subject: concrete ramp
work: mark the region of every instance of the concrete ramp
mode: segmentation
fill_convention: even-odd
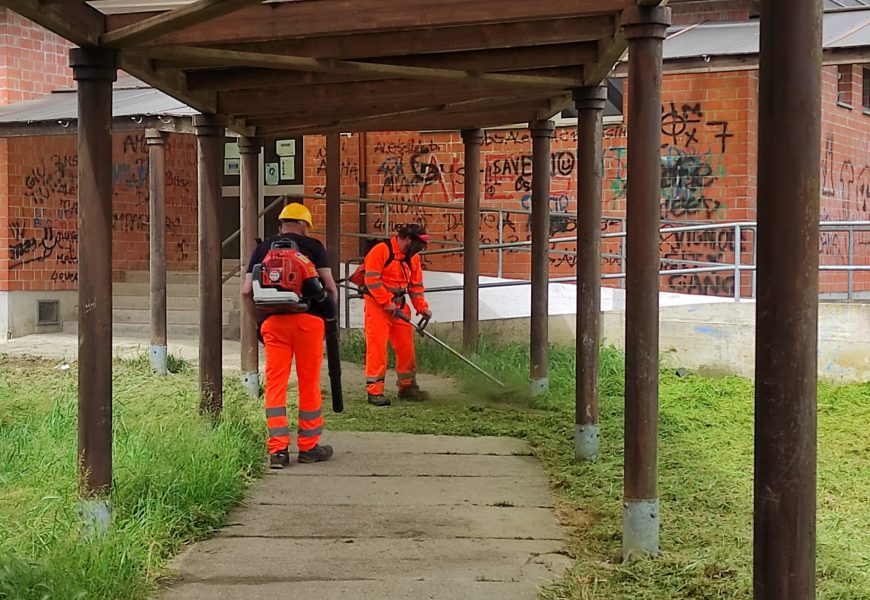
[[[214,537],[194,545],[176,559],[172,566],[179,578],[159,595],[162,600],[208,600],[297,598],[340,599],[533,600],[539,587],[557,579],[572,562],[560,553],[564,536],[553,512],[553,499],[540,465],[523,441],[504,438],[477,438],[378,433],[326,433],[322,441],[333,445],[337,453],[331,462],[308,465],[293,464],[283,471],[270,471],[251,488],[246,503],[230,517],[229,524]]]

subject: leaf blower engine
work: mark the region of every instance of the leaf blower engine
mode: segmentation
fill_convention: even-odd
[[[326,344],[333,409],[337,414],[343,411],[343,395],[342,390],[337,308],[327,295],[316,269],[311,260],[299,251],[297,244],[291,240],[276,240],[261,263],[254,265],[252,276],[254,302],[258,310],[268,314],[303,313],[316,306],[325,323]]]
[[[269,251],[261,263],[255,265],[252,274],[254,302],[258,310],[268,313],[306,313],[313,305],[326,301],[326,294],[315,267],[311,260],[300,252],[296,243],[291,240],[280,240],[273,243]]]

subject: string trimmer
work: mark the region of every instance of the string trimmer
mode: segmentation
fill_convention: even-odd
[[[399,318],[413,326],[420,335],[433,341],[477,371],[498,385],[502,388],[506,387],[503,383],[485,371],[479,366],[425,329],[429,322],[429,317],[422,317],[416,325],[411,321],[410,317],[400,310],[394,313]]]

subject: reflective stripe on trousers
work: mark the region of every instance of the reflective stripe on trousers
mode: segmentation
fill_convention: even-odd
[[[393,347],[396,355],[396,369],[399,377],[397,384],[400,389],[416,384],[415,377],[416,365],[413,334],[413,327],[408,323],[396,318],[391,318],[376,301],[366,296],[365,303],[364,330],[366,339],[366,389],[370,395],[381,395],[384,391],[384,382],[387,366],[387,342]],[[402,311],[410,317],[410,309],[406,306]]]
[[[291,366],[295,356],[299,391],[298,448],[302,451],[312,449],[318,442],[323,425],[320,374],[323,354],[324,322],[321,318],[307,314],[270,315],[262,325],[261,331],[265,346],[266,364],[265,402],[268,432],[268,450],[270,454],[286,449],[290,442],[290,433],[286,410],[286,398]]]

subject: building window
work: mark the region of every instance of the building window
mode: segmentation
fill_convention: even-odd
[[[866,113],[870,114],[870,68],[864,67],[862,70],[863,74],[862,79],[862,105],[865,112]]]
[[[852,78],[853,70],[852,65],[838,65],[837,92],[837,103],[843,107],[852,108],[852,101],[853,83]]]

